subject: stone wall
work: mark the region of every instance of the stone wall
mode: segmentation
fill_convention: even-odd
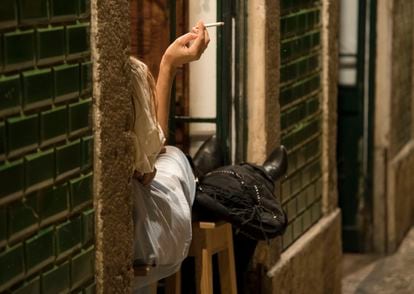
[[[93,147],[92,126],[90,117],[92,104],[92,84],[89,39],[90,21],[89,0],[60,1],[54,0],[1,0],[0,9],[0,293],[64,293],[72,292],[94,293],[94,211],[92,205],[92,167]]]
[[[290,218],[290,224],[283,239],[276,239],[268,243],[260,243],[256,251],[252,269],[255,293],[309,293],[309,286],[317,293],[340,293],[341,265],[340,214],[337,209],[336,156],[336,114],[338,1],[329,0],[321,1],[272,1],[250,0],[248,8],[249,25],[248,46],[248,96],[249,118],[248,160],[261,163],[272,148],[281,142],[289,148],[289,177],[277,190],[277,195],[281,197]],[[272,42],[275,38],[278,43]],[[276,23],[274,17],[279,19]]]
[[[271,294],[269,293],[282,294],[288,293],[303,294],[311,293],[315,294],[334,293],[341,293],[341,280],[342,276],[341,267],[342,254],[341,243],[341,217],[338,209],[324,217],[303,236],[283,253],[278,263],[268,271],[267,275],[270,279],[266,280],[262,289],[262,293]]]
[[[413,191],[414,185],[412,179],[412,159],[414,155],[413,143],[413,83],[412,75],[413,69],[413,21],[411,16],[414,10],[413,2],[399,0],[389,1],[379,0],[378,5],[378,22],[377,27],[378,35],[376,85],[375,120],[374,188],[374,249],[379,252],[394,252],[397,248],[408,230],[412,224],[412,197],[409,191]]]
[[[94,186],[96,217],[96,271],[97,293],[131,293],[133,249],[132,201],[130,186],[133,159],[132,154],[133,145],[128,133],[132,125],[132,108],[129,59],[130,51],[130,9],[128,0],[92,0],[92,52],[94,83],[93,87],[94,99],[94,133],[95,137]]]

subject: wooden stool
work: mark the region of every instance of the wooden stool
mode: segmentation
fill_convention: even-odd
[[[213,294],[213,281],[212,258],[213,254],[218,254],[219,271],[221,290],[221,294],[237,294],[236,276],[233,246],[232,231],[232,227],[230,223],[222,222],[212,223],[214,222],[195,222],[193,225],[193,236],[192,243],[190,248],[189,255],[195,257],[196,277],[196,293],[205,294]]]
[[[196,277],[196,293],[201,294],[213,294],[213,279],[212,256],[217,253],[218,255],[218,261],[221,291],[222,294],[237,294],[237,290],[235,266],[232,233],[232,228],[230,223],[222,222],[212,223],[214,222],[195,222],[193,225],[193,234],[192,243],[189,252],[189,256],[195,257]],[[181,271],[178,272],[166,278],[166,294],[181,294]],[[135,275],[145,275],[151,268],[134,268]]]
[[[145,276],[149,274],[154,265],[150,264],[136,264],[136,262],[133,266],[134,274],[134,276]],[[157,281],[149,286],[150,288],[150,293],[152,294],[156,294],[157,292]]]

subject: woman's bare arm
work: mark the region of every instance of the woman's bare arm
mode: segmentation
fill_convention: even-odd
[[[172,84],[178,67],[186,63],[199,59],[204,51],[207,47],[210,39],[203,22],[199,21],[196,27],[191,30],[193,31],[178,38],[168,47],[161,60],[159,73],[156,85],[156,106],[157,118],[164,133],[164,134],[168,139],[168,123],[170,107],[170,100]],[[156,173],[156,168],[154,171],[150,173],[143,174],[135,172],[134,176],[143,184],[146,185],[150,184]]]
[[[199,21],[196,27],[197,29],[178,38],[168,47],[161,60],[159,73],[156,85],[157,118],[166,137],[168,137],[168,123],[170,107],[170,103],[171,89],[177,68],[182,65],[199,59],[204,51],[207,47],[210,40],[208,33],[202,21]]]

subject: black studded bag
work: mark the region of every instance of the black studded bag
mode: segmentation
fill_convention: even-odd
[[[274,182],[267,176],[262,167],[247,163],[238,165],[226,166],[210,172],[203,176],[199,181],[193,209],[196,220],[212,221],[223,220],[230,222],[236,229],[236,233],[238,232],[254,240],[268,240],[280,235],[285,231],[287,224],[287,217],[281,206],[280,202],[274,193]]]

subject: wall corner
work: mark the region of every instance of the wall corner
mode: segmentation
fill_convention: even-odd
[[[91,35],[93,66],[93,115],[95,144],[94,163],[94,203],[96,211],[96,269],[97,293],[131,293],[133,246],[132,199],[130,193],[130,176],[132,172],[132,151],[128,133],[132,118],[130,113],[131,103],[130,82],[128,60],[130,49],[129,0],[92,0],[92,30]]]

